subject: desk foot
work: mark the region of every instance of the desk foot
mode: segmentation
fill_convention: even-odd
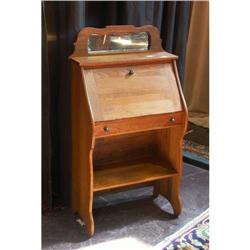
[[[174,212],[174,215],[178,217],[180,215],[182,208],[182,203],[179,194],[180,179],[179,176],[175,176],[177,177],[170,177],[172,178],[162,180],[158,182],[154,189],[157,194],[157,190],[163,196],[170,202]]]
[[[91,213],[86,220],[86,228],[88,236],[91,237],[94,235],[94,222],[92,213]]]
[[[94,234],[95,229],[94,226],[94,222],[92,213],[87,213],[83,211],[78,213],[80,214],[80,217],[83,220],[86,227],[86,230],[89,237],[92,237]]]

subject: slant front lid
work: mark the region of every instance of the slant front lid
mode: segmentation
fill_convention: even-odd
[[[172,65],[173,64],[161,64],[145,65],[126,67],[102,68],[83,70],[83,74],[91,110],[93,115],[94,121],[103,121],[142,116],[149,115],[167,113],[181,111],[182,109],[178,88]]]

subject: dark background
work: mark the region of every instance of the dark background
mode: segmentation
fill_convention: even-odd
[[[140,26],[150,24],[156,26],[160,31],[163,48],[168,51],[179,56],[177,65],[181,82],[183,85],[185,60],[185,53],[188,34],[190,11],[191,13],[191,2],[166,2],[162,1],[146,2],[104,2],[42,2],[42,115],[42,202],[45,207],[52,207],[57,204],[61,204],[70,206],[71,182],[71,110],[70,89],[70,65],[68,57],[73,51],[73,44],[81,28],[88,27],[104,27],[107,25],[120,25],[131,24],[136,26]]]

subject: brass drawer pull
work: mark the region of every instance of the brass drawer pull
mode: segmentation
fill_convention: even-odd
[[[103,126],[105,127],[103,128],[105,132],[109,132],[109,128],[107,126]]]
[[[171,117],[169,120],[169,122],[173,123],[177,120],[173,117]]]

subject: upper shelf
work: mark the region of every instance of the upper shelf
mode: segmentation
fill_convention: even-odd
[[[133,65],[141,63],[143,64],[154,63],[162,63],[177,59],[178,57],[175,55],[168,53],[164,51],[160,52],[153,52],[149,51],[147,52],[130,53],[124,54],[115,54],[103,55],[81,56],[73,56],[70,58],[74,61],[75,61],[85,68],[93,68],[113,66],[116,65],[116,66],[123,65]]]

